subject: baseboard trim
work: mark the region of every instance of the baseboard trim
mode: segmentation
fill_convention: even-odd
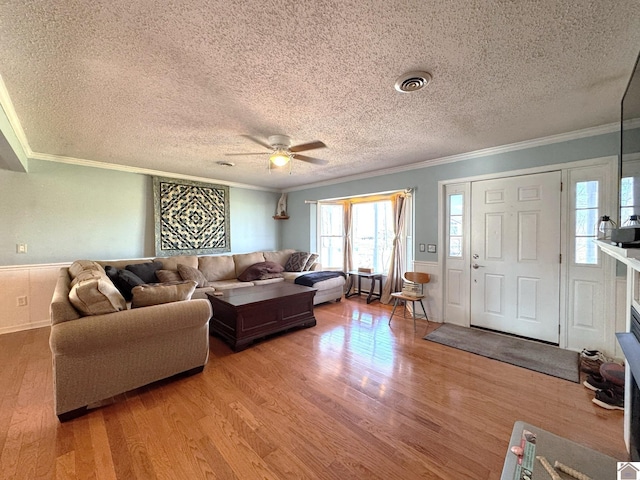
[[[13,325],[8,327],[4,327],[0,328],[0,335],[12,333],[45,327],[49,327],[51,324],[50,318],[46,320],[44,320],[32,323],[20,325]]]

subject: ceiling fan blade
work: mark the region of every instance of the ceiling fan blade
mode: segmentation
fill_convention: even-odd
[[[269,150],[273,150],[273,147],[264,141],[250,135],[240,135],[245,138],[246,138],[259,145],[260,145]]]
[[[309,143],[293,146],[289,149],[293,153],[309,150],[321,148],[325,148],[326,146],[323,142],[319,141],[315,141]]]
[[[325,165],[329,163],[327,160],[320,159],[306,156],[307,155],[301,155],[295,154],[293,159],[304,161],[310,163],[321,165]]]

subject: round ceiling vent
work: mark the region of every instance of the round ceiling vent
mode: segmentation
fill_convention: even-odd
[[[234,162],[226,161],[217,161],[216,164],[221,166],[228,167],[234,167],[235,165],[235,163]]]
[[[415,71],[404,74],[395,81],[395,89],[400,92],[407,93],[417,91],[423,88],[432,80],[432,76],[428,72],[420,71]]]

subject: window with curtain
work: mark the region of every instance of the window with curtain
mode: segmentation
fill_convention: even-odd
[[[354,268],[363,267],[370,267],[376,272],[384,273],[388,272],[393,243],[393,219],[390,200],[362,203],[356,203],[352,205],[352,260]]]
[[[382,200],[368,201],[357,198],[351,200],[351,226],[352,266],[354,270],[360,267],[369,267],[378,272],[386,274],[389,268],[393,243],[393,216],[391,200]],[[344,208],[342,203],[327,203],[319,202],[319,230],[320,260],[323,268],[344,270]]]
[[[324,270],[343,270],[344,227],[343,224],[343,204],[320,203],[319,208],[319,246],[320,262]]]

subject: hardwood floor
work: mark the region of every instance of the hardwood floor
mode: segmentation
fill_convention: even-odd
[[[81,479],[283,479],[414,479],[499,479],[513,423],[519,419],[626,461],[621,411],[606,411],[591,402],[592,393],[580,385],[422,340],[428,329],[423,320],[414,334],[412,321],[396,315],[390,328],[387,324],[390,307],[354,298],[316,307],[317,326],[268,339],[236,354],[217,338],[211,338],[210,359],[203,373],[188,378],[162,382],[127,393],[73,421],[61,425],[53,413],[51,362],[47,328],[0,336],[0,476],[4,479],[76,478]]]

